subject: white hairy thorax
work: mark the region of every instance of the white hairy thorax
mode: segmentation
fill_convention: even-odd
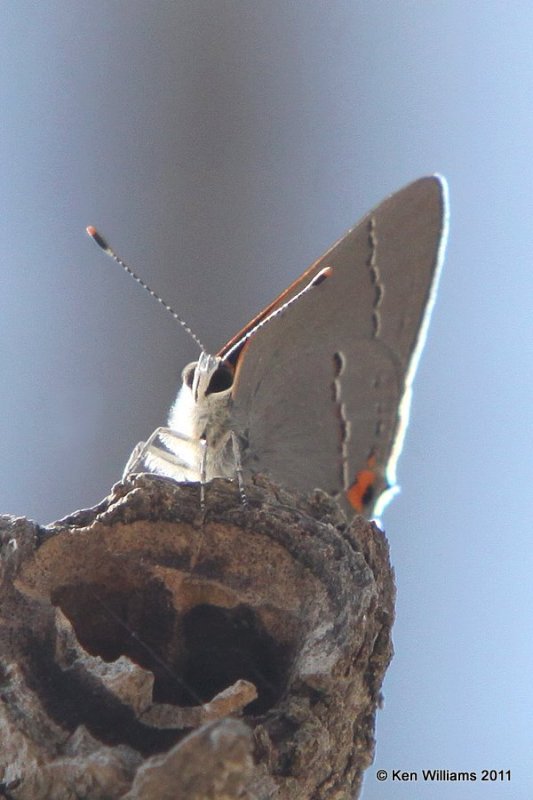
[[[220,358],[202,352],[198,361],[187,364],[182,373],[182,385],[169,414],[168,427],[157,428],[148,441],[139,443],[133,452],[124,470],[124,476],[140,472],[151,472],[168,477],[178,482],[210,482],[214,477],[235,478],[240,470],[239,448],[231,420],[231,393],[233,378],[232,370],[221,362]]]

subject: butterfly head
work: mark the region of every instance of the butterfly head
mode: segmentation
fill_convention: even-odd
[[[187,364],[182,373],[182,385],[175,402],[170,411],[169,425],[171,429],[193,438],[204,435],[207,430],[218,426],[221,421],[227,419],[230,412],[231,398],[233,383],[233,369],[219,357],[202,352],[198,361]]]
[[[192,401],[196,404],[200,403],[212,395],[221,395],[226,396],[230,393],[233,383],[234,372],[232,368],[218,356],[215,356],[202,352],[198,361],[189,363],[182,372],[183,390],[189,390]]]

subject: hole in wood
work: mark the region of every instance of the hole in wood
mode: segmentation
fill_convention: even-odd
[[[57,589],[52,599],[70,620],[80,643],[89,654],[111,663],[123,655],[154,674],[153,700],[157,703],[166,703],[182,706],[195,706],[209,701],[216,695],[240,679],[251,681],[258,689],[258,699],[245,708],[245,714],[256,715],[264,713],[278,701],[286,684],[290,659],[289,648],[273,639],[254,610],[243,603],[229,608],[203,602],[182,612],[174,608],[168,590],[159,581],[151,581],[143,586],[116,585],[111,589],[89,584]]]

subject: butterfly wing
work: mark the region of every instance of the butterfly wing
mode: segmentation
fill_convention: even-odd
[[[446,232],[446,183],[438,176],[429,176],[416,181],[384,201],[332,247],[244,330],[219,352],[220,357],[255,323],[295,295],[323,267],[331,267],[331,275],[258,331],[237,352],[236,373],[233,391],[235,427],[243,436],[243,464],[245,471],[269,473],[279,483],[308,493],[317,487],[342,498],[348,509],[369,515],[383,506],[383,495],[395,482],[395,468],[408,418],[411,384],[425,336],[435,292]]]

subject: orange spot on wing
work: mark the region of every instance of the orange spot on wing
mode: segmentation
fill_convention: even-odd
[[[358,513],[363,513],[373,497],[373,487],[376,481],[378,474],[375,468],[376,462],[375,455],[372,454],[367,460],[367,467],[357,472],[353,482],[346,492],[346,496],[349,502]]]

